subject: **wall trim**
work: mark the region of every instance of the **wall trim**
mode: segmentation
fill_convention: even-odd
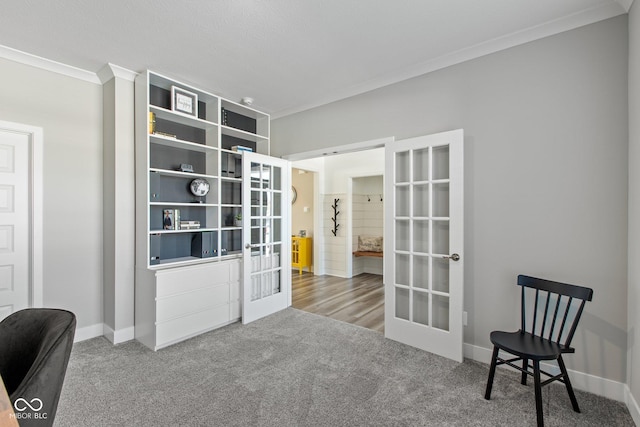
[[[568,369],[572,385],[576,389],[588,392],[614,400],[627,403],[626,390],[629,387],[624,383],[611,380],[574,370]],[[464,357],[483,363],[489,364],[491,360],[492,350],[482,347],[464,343],[463,349]],[[556,365],[548,364],[545,363],[540,365],[544,370],[552,374],[558,374],[559,370]],[[503,365],[506,369],[514,369],[507,366]],[[631,408],[628,409],[632,412]]]
[[[121,329],[115,331],[105,324],[103,327],[103,335],[113,344],[119,344],[128,341],[135,339],[135,330],[133,326]]]
[[[51,60],[14,49],[6,46],[0,45],[0,57],[5,59],[53,72],[96,84],[101,84],[97,74],[92,72]]]
[[[115,77],[123,79],[129,81],[133,82],[138,74],[138,73],[119,66],[111,63],[108,63],[103,67],[96,73],[98,78],[103,85],[110,80]]]
[[[625,385],[625,399],[624,401],[626,405],[630,412],[631,416],[633,420],[636,425],[640,426],[640,406],[634,397],[628,385]]]
[[[101,323],[96,324],[80,328],[76,328],[74,339],[74,343],[83,341],[97,337],[102,336],[103,334],[104,325]]]

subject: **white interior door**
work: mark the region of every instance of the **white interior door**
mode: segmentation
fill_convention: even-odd
[[[30,243],[30,174],[29,153],[31,135],[0,127],[0,320],[4,318],[13,312],[31,306]]]
[[[461,362],[463,358],[462,308],[463,302],[463,130],[447,132],[398,141],[385,146],[385,243],[384,256],[385,310],[385,337]]]
[[[288,161],[254,153],[244,152],[243,157],[243,241],[245,245],[243,256],[243,305],[242,318],[244,324],[248,323],[288,307],[291,303],[291,251],[290,226],[288,222],[290,210],[290,166]]]

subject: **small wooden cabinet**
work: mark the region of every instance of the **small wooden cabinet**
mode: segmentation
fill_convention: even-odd
[[[292,268],[299,268],[299,274],[302,274],[302,269],[306,267],[310,273],[311,272],[312,264],[312,237],[302,237],[292,236]]]

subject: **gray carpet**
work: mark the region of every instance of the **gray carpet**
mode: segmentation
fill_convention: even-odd
[[[105,338],[97,338],[76,344],[73,349],[56,420],[56,426],[397,426],[458,425],[462,426],[535,425],[535,407],[532,386],[520,386],[518,373],[498,368],[491,401],[483,399],[488,365],[470,361],[461,364],[385,339],[380,333],[290,308],[246,326],[236,323],[153,353],[135,341],[113,347]],[[554,384],[543,389],[545,420],[546,426],[634,426],[633,422],[624,404],[583,392],[576,391],[582,414],[574,413],[563,385]]]

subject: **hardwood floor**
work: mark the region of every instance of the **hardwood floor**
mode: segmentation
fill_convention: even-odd
[[[384,290],[382,276],[368,273],[364,273],[349,279],[331,276],[315,276],[311,273],[304,272],[301,276],[296,269],[292,275],[292,306],[300,310],[325,316],[338,320],[354,324],[380,332],[384,332]]]

